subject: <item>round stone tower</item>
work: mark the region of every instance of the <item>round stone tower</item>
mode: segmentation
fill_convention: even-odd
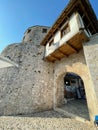
[[[0,115],[13,115],[24,114],[28,114],[39,111],[50,109],[53,107],[53,63],[49,63],[44,61],[43,59],[44,55],[44,47],[40,45],[40,43],[43,38],[47,33],[49,29],[49,27],[41,26],[35,26],[27,29],[25,33],[24,32],[24,37],[22,42],[18,44],[12,44],[5,48],[2,54],[6,57],[10,58],[11,60],[16,62],[19,66],[18,68],[14,67],[5,68],[0,70]]]
[[[49,27],[43,26],[34,26],[30,27],[25,31],[23,39],[23,42],[30,42],[31,43],[32,42],[36,45],[40,45],[40,43],[43,38],[47,33],[49,29]],[[36,41],[37,41],[37,42],[36,43]]]

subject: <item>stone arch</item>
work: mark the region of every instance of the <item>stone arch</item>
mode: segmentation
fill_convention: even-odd
[[[64,80],[64,76],[66,72],[65,70],[64,72],[59,75],[55,80],[54,85],[54,90],[55,88],[54,93],[54,107],[61,105],[63,102],[64,92],[63,94],[64,88],[64,82],[63,78]]]
[[[67,72],[71,72],[75,73],[81,77],[84,83],[84,85],[86,96],[88,108],[89,110],[90,118],[93,122],[94,118],[94,117],[97,113],[98,115],[98,110],[97,110],[98,108],[96,107],[97,105],[97,101],[98,103],[96,96],[94,88],[94,86],[90,72],[88,65],[87,65],[83,51],[78,52],[80,53],[74,54],[72,55],[67,58],[61,60],[61,62],[57,62],[55,63],[54,80],[54,94],[53,92],[54,97],[53,104],[54,104],[54,108],[57,107],[63,103],[64,96],[63,93],[64,85],[63,87],[64,79],[63,81],[64,76]]]
[[[84,83],[85,89],[86,92],[87,88],[87,80],[89,80],[88,70],[86,69],[88,69],[86,64],[82,63],[79,63],[77,64],[72,65],[68,66],[64,67],[66,66],[64,66],[58,69],[60,70],[56,71],[54,78],[54,106],[56,107],[57,106],[61,106],[59,105],[63,104],[64,100],[64,76],[65,76],[67,72],[72,72],[80,76]]]

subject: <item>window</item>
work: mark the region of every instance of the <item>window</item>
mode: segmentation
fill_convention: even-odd
[[[51,41],[50,39],[49,46],[51,46],[53,44],[54,40],[53,38]]]
[[[30,29],[28,29],[27,32],[28,33],[32,30]]]
[[[42,33],[47,33],[47,29],[45,28],[43,28]]]
[[[70,33],[70,28],[68,23],[67,25],[65,25],[63,29],[61,31],[61,37],[62,37],[68,33],[69,31]]]
[[[33,39],[28,40],[31,42],[32,40]]]

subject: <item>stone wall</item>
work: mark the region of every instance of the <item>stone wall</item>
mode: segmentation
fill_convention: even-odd
[[[63,96],[64,92],[63,93],[64,89],[64,76],[65,76],[67,72],[72,72],[78,74],[82,79],[83,77],[86,69],[86,65],[85,60],[83,55],[83,51],[80,52],[76,54],[71,55],[68,57],[63,58],[59,63],[59,61],[55,62],[55,66],[54,81],[55,85],[54,85],[56,89],[56,96],[57,102],[56,100],[57,105],[59,105],[63,102],[64,94]],[[87,76],[86,73],[85,76]],[[62,102],[61,100],[62,98]]]
[[[25,31],[23,39],[23,42],[27,42],[32,43],[33,41],[33,45],[40,45],[40,43],[43,38],[47,33],[49,29],[49,27],[43,26],[42,27],[38,26],[32,26],[34,27],[30,27]],[[37,42],[36,43],[36,41],[37,41]]]
[[[54,79],[54,107],[60,106],[63,102],[64,98],[64,77],[67,72],[72,72],[78,74],[82,79],[84,83],[86,94],[87,102],[91,120],[93,120],[92,118],[94,117],[94,113],[96,105],[96,104],[91,102],[95,100],[93,100],[93,96],[91,97],[90,95],[95,95],[94,91],[92,91],[93,87],[92,85],[92,81],[90,75],[88,67],[86,64],[85,58],[83,50],[82,49],[79,53],[71,55],[68,57],[66,57],[59,61],[55,62],[55,66]]]
[[[36,29],[36,34],[37,38],[35,38],[35,35],[32,35],[33,42],[25,41],[23,42],[19,44],[20,43],[15,43],[11,45],[8,46],[2,53],[3,56],[7,57],[13,61],[14,61],[19,64],[19,67],[18,68],[14,67],[4,68],[6,69],[0,69],[0,115],[9,115],[26,114],[35,112],[45,110],[51,109],[53,106],[53,63],[49,63],[44,61],[43,59],[44,55],[44,47],[39,45],[42,38],[47,34],[40,31],[41,30],[44,28],[41,26],[37,26],[35,27],[34,28],[34,34]],[[32,29],[33,31],[33,26]]]
[[[21,43],[16,43],[12,44],[5,48],[3,52],[2,51],[2,55],[10,59],[18,64],[19,66],[18,68],[14,67],[4,68],[5,69],[0,69],[0,115],[8,115],[29,114],[34,112],[41,111],[51,109],[56,107],[62,104],[64,99],[64,77],[67,72],[72,72],[78,74],[82,79],[84,83],[86,94],[88,107],[90,114],[90,115],[91,120],[95,120],[94,119],[95,114],[98,114],[98,99],[96,95],[98,95],[97,81],[98,73],[98,58],[97,53],[98,55],[98,49],[97,51],[98,46],[97,42],[98,40],[98,36],[92,37],[90,42],[87,43],[83,45],[84,47],[84,51],[82,50],[78,53],[69,56],[64,58],[59,61],[57,61],[54,63],[44,61],[44,54],[45,48],[39,44],[41,41],[46,34],[49,28],[48,27],[40,26],[33,26],[35,27],[31,27],[25,32],[23,40]]]
[[[89,102],[91,103],[89,104],[93,105],[90,107],[94,107],[89,109],[93,109],[93,117],[94,119],[94,115],[98,115],[98,34],[95,35],[93,35],[90,39],[90,41],[84,44],[83,45],[85,57],[87,65],[89,69],[90,74],[89,72],[89,74],[91,78],[91,82],[92,86],[91,87],[92,91],[90,92],[89,90],[89,98],[93,100]]]

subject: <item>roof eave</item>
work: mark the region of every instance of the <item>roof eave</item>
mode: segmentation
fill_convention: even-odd
[[[41,42],[42,43],[40,44],[45,46],[47,41],[48,41],[48,40],[54,33],[58,28],[58,27],[61,23],[61,22],[64,18],[68,18],[69,16],[67,15],[70,15],[73,11],[77,11],[77,7],[80,8],[76,5],[81,5],[82,3],[82,6],[86,9],[84,10],[88,9],[88,12],[87,12],[89,17],[93,19],[92,21],[91,19],[92,24],[97,27],[95,27],[96,29],[96,34],[98,31],[98,26],[97,22],[98,24],[96,16],[93,10],[89,1],[90,0],[77,0],[79,1],[75,0],[70,0],[69,4],[67,6],[62,12],[61,14],[50,29],[47,34]],[[88,13],[89,11],[91,13]]]

